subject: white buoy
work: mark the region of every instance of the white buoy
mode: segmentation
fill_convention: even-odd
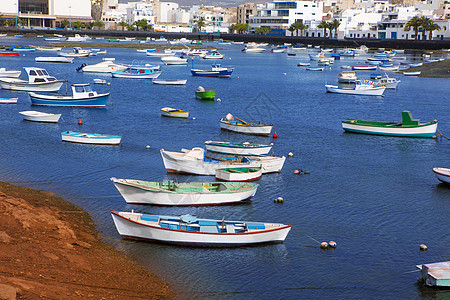
[[[426,251],[427,250],[427,246],[425,244],[421,244],[420,246],[420,250],[422,251]]]
[[[283,73],[283,75],[286,75],[288,73]]]
[[[327,242],[323,242],[320,244],[320,248],[324,249],[328,248],[328,243]]]
[[[289,157],[293,157],[295,155],[291,152],[289,152],[288,155]]]
[[[282,202],[285,200],[281,197],[278,197],[277,200],[278,202]]]
[[[196,118],[194,117],[191,119],[196,120]]]
[[[218,97],[217,102],[221,102],[221,99],[219,98]]]
[[[110,83],[108,81],[107,85],[110,86]]]
[[[147,144],[146,149],[150,149],[151,148],[149,144],[148,146]]]
[[[337,246],[336,242],[332,241],[331,240],[328,244],[330,248],[336,248]]]

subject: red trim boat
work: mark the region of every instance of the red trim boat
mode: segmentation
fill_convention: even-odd
[[[19,56],[19,53],[17,52],[10,52],[0,51],[0,55],[5,56]]]

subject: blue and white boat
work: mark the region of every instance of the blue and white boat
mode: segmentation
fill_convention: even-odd
[[[214,77],[230,77],[232,73],[234,70],[234,68],[226,68],[221,66],[221,64],[213,64],[210,70],[200,69],[191,69],[191,72],[193,76]]]
[[[199,55],[204,59],[223,59],[224,57],[224,55],[217,51],[211,51],[206,53],[203,55]]]
[[[77,143],[91,144],[104,145],[116,145],[120,144],[122,136],[91,133],[87,133],[70,131],[66,131],[61,133],[62,141]]]
[[[151,68],[141,67],[129,67],[129,68],[123,71],[112,71],[111,74],[113,78],[121,78],[140,79],[153,79],[158,78],[161,73],[161,71],[157,71]]]
[[[95,91],[93,91],[91,87],[88,83],[86,84],[75,84],[71,85],[73,94],[72,96],[66,95],[46,95],[34,93],[29,93],[30,98],[33,105],[54,106],[60,106],[83,107],[105,107],[110,94],[110,93],[99,94]]]

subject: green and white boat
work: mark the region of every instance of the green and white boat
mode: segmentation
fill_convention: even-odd
[[[195,90],[195,97],[200,100],[212,100],[212,102],[215,98],[216,92],[212,90],[205,90],[203,87],[199,86],[197,90],[196,92]]]
[[[419,119],[413,119],[410,111],[402,111],[402,122],[398,123],[394,122],[387,122],[367,121],[355,119],[348,119],[342,122],[343,129],[347,132],[359,133],[366,134],[381,135],[403,137],[430,138],[436,134],[437,128],[437,121],[435,120],[431,122],[421,123]]]
[[[156,182],[128,179],[121,179],[111,178],[114,184],[127,203],[176,206],[187,205],[213,205],[229,203],[234,203],[249,199],[254,196],[257,190],[258,184],[242,182],[180,182],[168,181]]]

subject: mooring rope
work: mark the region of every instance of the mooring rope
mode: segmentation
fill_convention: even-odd
[[[444,135],[443,135],[438,129],[435,135],[435,136],[432,137],[436,139],[443,138],[449,140],[450,140],[450,138],[449,138]]]
[[[290,163],[302,173],[300,174],[306,174],[304,175],[309,174],[311,173],[309,172],[307,172],[299,168],[293,163],[288,159],[286,160]]]

